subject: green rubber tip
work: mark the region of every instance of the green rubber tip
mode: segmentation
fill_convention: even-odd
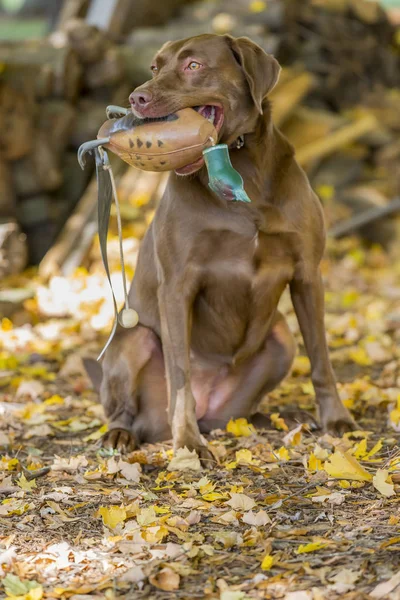
[[[209,177],[209,186],[213,192],[222,198],[229,201],[240,201],[250,203],[251,201],[244,189],[243,179],[239,173],[232,166],[229,154],[228,146],[225,144],[219,144],[202,151],[204,156]]]

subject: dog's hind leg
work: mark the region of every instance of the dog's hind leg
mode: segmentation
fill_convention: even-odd
[[[84,363],[87,371],[95,387],[100,392],[100,399],[109,422],[109,430],[103,438],[103,445],[123,452],[135,449],[141,441],[146,441],[146,431],[143,427],[143,418],[138,418],[146,407],[140,408],[141,385],[143,372],[151,367],[151,361],[155,353],[160,353],[160,341],[153,331],[146,327],[140,325],[133,329],[127,330],[119,329],[105,355],[101,366],[93,361],[86,359]],[[150,381],[148,375],[145,381]],[[136,428],[136,418],[138,422]]]

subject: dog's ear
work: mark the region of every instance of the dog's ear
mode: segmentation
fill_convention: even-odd
[[[233,38],[232,36],[227,35],[225,36],[236,59],[242,68],[248,82],[252,98],[260,114],[263,114],[262,105],[262,101],[275,86],[279,78],[281,68],[278,62],[273,56],[268,54],[259,46],[246,37]]]
[[[83,358],[83,364],[90,379],[95,390],[99,393],[103,375],[102,368],[99,362],[91,358]]]

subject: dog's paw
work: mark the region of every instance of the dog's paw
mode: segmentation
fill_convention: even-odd
[[[102,443],[103,447],[117,450],[121,453],[128,453],[134,451],[138,446],[137,441],[134,435],[130,431],[120,428],[112,429],[105,434],[102,439]]]
[[[356,430],[359,428],[357,424],[352,417],[348,410],[343,406],[343,410],[341,410],[339,414],[331,415],[321,419],[322,423],[321,423],[323,431],[327,432],[337,437],[341,437],[345,433]]]

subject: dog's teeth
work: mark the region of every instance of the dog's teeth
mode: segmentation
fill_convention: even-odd
[[[215,117],[215,106],[212,106],[211,108],[211,112],[210,117],[209,119],[211,123],[214,123]]]

